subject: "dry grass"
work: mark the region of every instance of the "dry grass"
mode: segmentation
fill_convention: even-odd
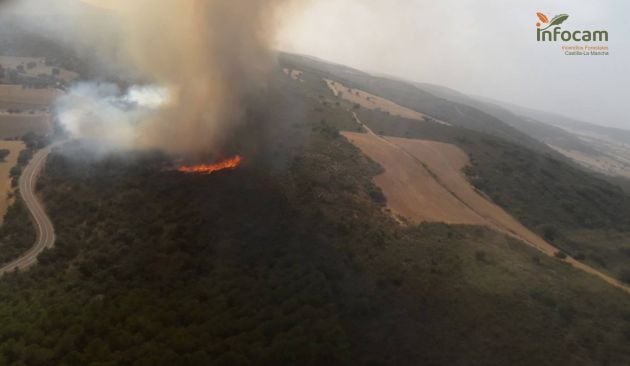
[[[14,191],[11,186],[10,170],[17,164],[18,154],[26,147],[22,141],[0,141],[0,149],[7,149],[11,152],[8,157],[3,161],[0,161],[0,223],[2,222],[9,206],[12,202],[13,198],[12,197]]]

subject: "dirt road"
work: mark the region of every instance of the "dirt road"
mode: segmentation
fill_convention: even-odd
[[[19,188],[21,196],[31,214],[33,220],[37,231],[37,238],[32,248],[25,252],[22,256],[10,263],[0,268],[0,276],[7,272],[11,272],[19,268],[20,270],[25,269],[33,265],[37,262],[37,256],[45,249],[53,246],[55,241],[55,235],[54,228],[42,205],[39,201],[34,191],[38,175],[44,165],[49,153],[55,145],[51,145],[35,154],[21,175],[19,182]]]

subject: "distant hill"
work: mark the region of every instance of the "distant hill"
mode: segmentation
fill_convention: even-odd
[[[601,126],[576,120],[556,114],[535,110],[485,98],[469,96],[444,87],[428,84],[416,83],[418,87],[431,93],[452,101],[465,104],[483,111],[499,119],[531,137],[548,145],[568,158],[583,166],[596,172],[615,177],[630,178],[630,131],[626,130]],[[629,183],[621,181],[626,186]]]
[[[598,151],[585,142],[581,140],[576,136],[559,127],[531,117],[527,117],[522,114],[513,111],[497,102],[487,101],[479,98],[475,98],[444,87],[430,84],[416,83],[418,87],[440,97],[479,109],[513,127],[533,138],[546,144],[557,146],[569,150],[577,150],[589,154],[597,155]]]

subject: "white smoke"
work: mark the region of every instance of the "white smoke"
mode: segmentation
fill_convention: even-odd
[[[170,99],[169,88],[153,85],[131,87],[124,93],[116,84],[102,83],[78,83],[71,88],[68,93],[57,99],[54,108],[58,121],[73,138],[96,140],[106,143],[113,148],[122,148],[134,145],[138,138],[138,134],[143,124],[167,105]]]

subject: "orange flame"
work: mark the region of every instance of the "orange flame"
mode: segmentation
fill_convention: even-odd
[[[241,156],[238,155],[231,158],[223,160],[213,164],[198,165],[192,166],[182,166],[177,169],[179,172],[191,174],[203,174],[208,175],[222,170],[233,169],[237,168],[241,164],[242,160]]]

